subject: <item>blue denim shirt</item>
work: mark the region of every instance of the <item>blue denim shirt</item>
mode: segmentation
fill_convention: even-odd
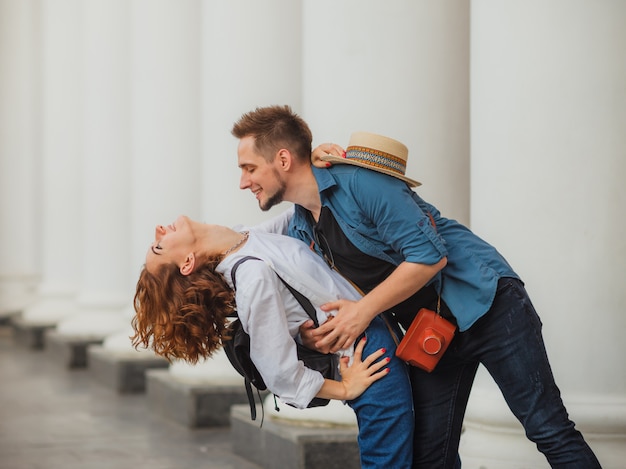
[[[312,168],[317,181],[322,205],[329,208],[348,239],[362,252],[397,265],[404,261],[432,265],[447,256],[447,266],[431,281],[457,320],[460,332],[466,330],[489,310],[495,296],[498,280],[502,277],[519,278],[504,258],[494,248],[457,221],[444,218],[436,208],[422,199],[404,182],[396,178],[373,171],[350,165],[335,165],[328,169]],[[313,238],[313,221],[306,210],[297,205],[289,226],[288,234],[309,244]],[[436,231],[432,225],[428,212],[432,215],[436,225]]]

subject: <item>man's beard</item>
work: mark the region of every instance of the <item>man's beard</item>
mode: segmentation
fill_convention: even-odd
[[[259,206],[262,211],[266,211],[270,210],[273,206],[277,205],[283,201],[286,190],[286,186],[284,182],[279,179],[280,184],[279,187],[274,194],[269,197],[265,202],[259,201]]]

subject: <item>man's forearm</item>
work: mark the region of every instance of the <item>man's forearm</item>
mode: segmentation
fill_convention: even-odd
[[[447,258],[444,258],[436,264],[430,265],[405,262],[401,263],[388,278],[382,282],[359,301],[359,310],[371,320],[377,315],[389,309],[405,300],[414,294],[427,284],[447,263]]]

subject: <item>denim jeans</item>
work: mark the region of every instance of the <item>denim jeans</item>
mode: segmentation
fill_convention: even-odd
[[[495,299],[489,311],[467,331],[457,334],[434,371],[430,374],[416,368],[411,368],[416,423],[415,427],[414,468],[453,468],[459,466],[458,449],[462,424],[470,392],[479,363],[484,365],[499,387],[510,409],[523,426],[527,436],[545,456],[552,468],[589,469],[601,467],[594,454],[568,416],[549,364],[541,332],[542,324],[521,282],[511,278],[500,279]]]
[[[407,365],[395,356],[395,343],[383,319],[379,316],[372,321],[365,332],[367,340],[363,353],[364,357],[383,347],[387,349],[385,356],[392,358],[387,366],[390,370],[389,374],[374,383],[358,398],[347,403],[356,413],[359,430],[358,440],[362,469],[401,469],[410,468],[412,464],[413,428],[414,423],[412,393]]]

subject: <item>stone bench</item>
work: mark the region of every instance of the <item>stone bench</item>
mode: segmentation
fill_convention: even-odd
[[[119,393],[143,393],[146,389],[146,371],[150,369],[166,369],[170,366],[166,359],[156,356],[153,352],[143,351],[138,351],[129,347],[125,350],[112,349],[99,345],[89,345],[87,349],[87,360],[89,364],[89,372],[95,381]]]
[[[54,329],[45,331],[45,344],[48,355],[51,359],[70,369],[82,368],[86,368],[88,363],[87,347],[91,345],[100,345],[105,338],[101,336],[61,334]]]
[[[292,412],[283,404],[279,404],[281,410],[276,414],[270,409],[273,405],[265,403],[265,417],[261,427],[260,408],[257,412],[257,420],[251,421],[249,405],[236,405],[231,408],[231,440],[234,453],[267,469],[314,469],[318,468],[329,469],[360,469],[359,450],[357,440],[358,431],[356,424],[344,425],[307,420],[306,414],[299,420],[277,418],[282,413]],[[305,413],[316,409],[296,410],[292,411]]]
[[[189,377],[174,376],[167,370],[151,369],[146,371],[146,393],[148,404],[151,410],[160,415],[178,422],[190,428],[201,427],[224,426],[230,425],[230,409],[232,405],[245,403],[249,411],[248,401],[242,378],[238,376],[233,380],[214,380]]]

